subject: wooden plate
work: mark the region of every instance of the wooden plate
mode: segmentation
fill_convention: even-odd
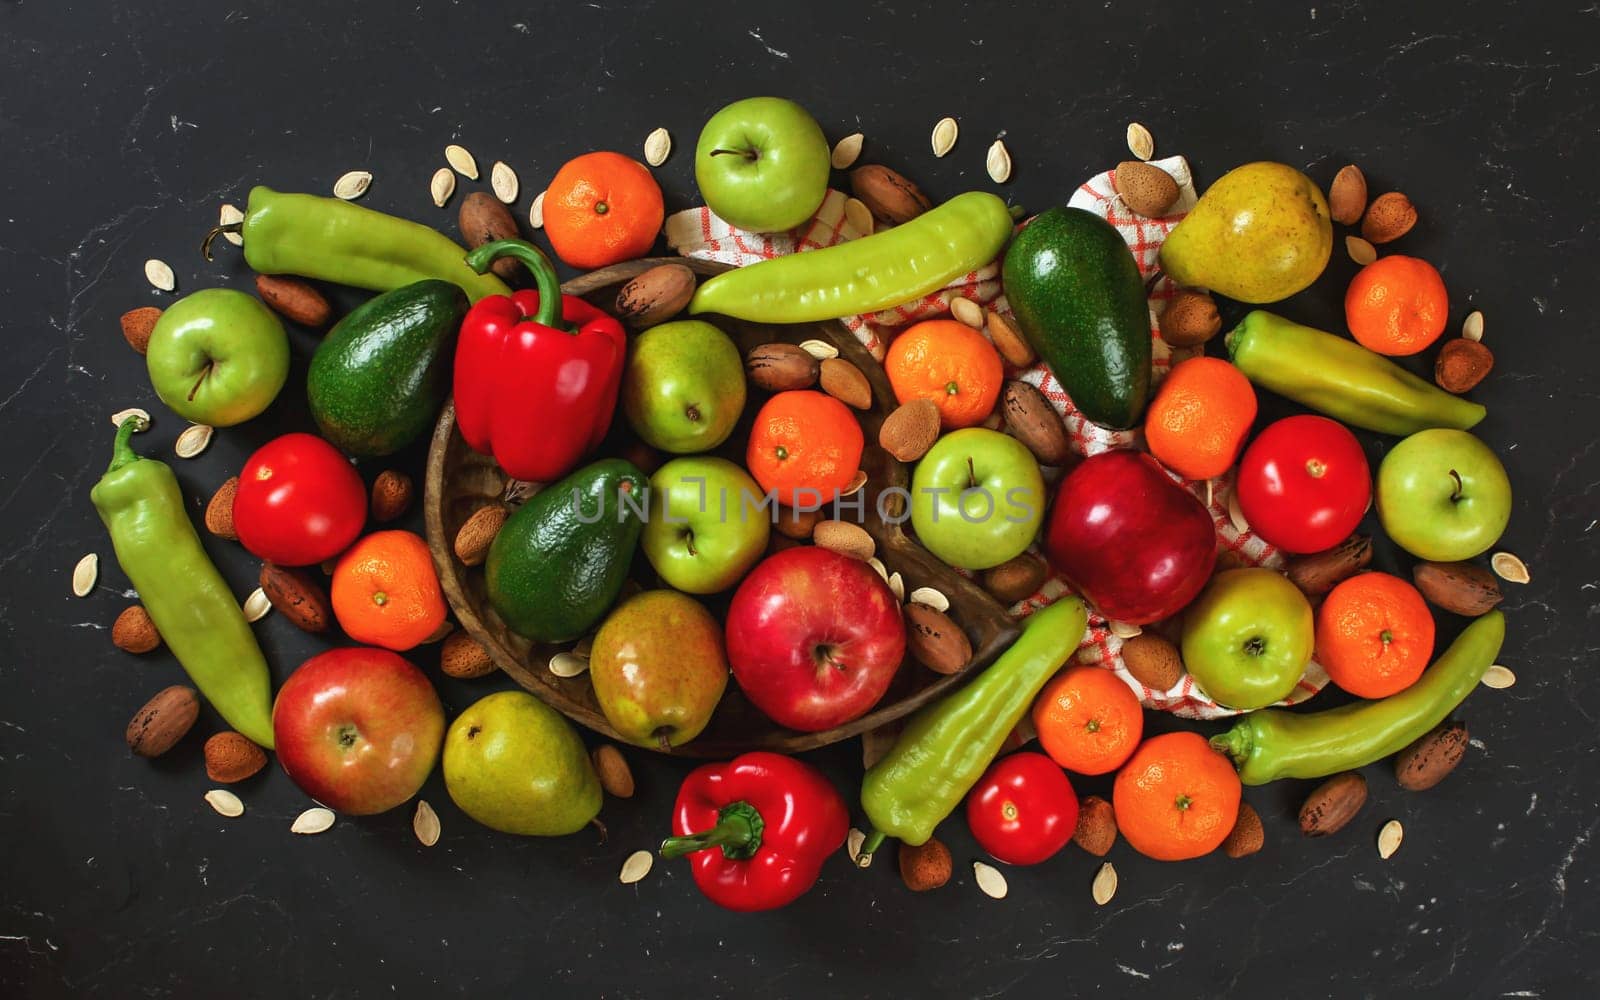
[[[941,677],[907,658],[886,695],[870,713],[850,723],[824,732],[804,733],[781,727],[754,708],[732,682],[706,731],[672,753],[691,757],[723,757],[754,749],[797,752],[824,746],[878,727],[906,715],[989,663],[1013,640],[1019,629],[993,597],[928,553],[897,525],[884,520],[900,517],[904,494],[879,495],[890,488],[909,489],[908,469],[876,445],[880,425],[892,409],[893,395],[882,367],[840,322],[770,326],[712,315],[707,319],[734,339],[742,353],[759,344],[817,339],[836,345],[841,355],[863,371],[872,385],[875,407],[860,417],[867,444],[862,464],[868,475],[862,524],[878,542],[878,556],[891,572],[901,572],[907,593],[921,586],[934,587],[950,598],[949,613],[970,637],[975,655],[963,673]],[[508,630],[487,600],[483,569],[465,567],[453,554],[453,539],[473,511],[504,499],[509,480],[490,458],[472,452],[456,429],[453,401],[441,412],[430,449],[425,482],[425,516],[429,544],[445,593],[459,622],[515,681],[580,724],[614,739],[620,739],[598,707],[588,674],[562,679],[548,670],[549,657],[566,647],[532,643]],[[633,261],[584,275],[562,286],[565,293],[581,296],[609,310],[621,285],[648,268],[669,261],[686,264],[703,277],[730,269],[719,263],[671,258]],[[749,427],[766,394],[753,389],[739,426],[719,453],[741,464]],[[603,451],[614,454],[633,440],[620,417]],[[646,587],[661,586],[641,554],[635,561],[635,577]],[[722,615],[728,595],[706,601],[714,614]]]

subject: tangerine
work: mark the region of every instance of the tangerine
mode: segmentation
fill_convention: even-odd
[[[1100,775],[1113,771],[1129,759],[1142,738],[1143,712],[1138,696],[1113,671],[1093,665],[1077,665],[1060,672],[1049,682],[1033,705],[1032,718],[1043,750],[1062,768],[1082,775]]]
[[[562,260],[576,268],[594,269],[643,256],[654,243],[664,221],[664,199],[660,188],[647,166],[616,152],[593,152],[576,157],[561,167],[545,192],[542,219],[552,247]]]
[[[892,387],[900,404],[923,398],[932,401],[940,411],[942,427],[945,431],[979,425],[993,412],[1004,378],[1002,362],[992,343],[978,331],[956,320],[942,319],[919,322],[901,333],[889,347],[884,363]]]
[[[1441,277],[1432,265],[1420,259],[1402,255],[1385,256],[1363,268],[1350,283],[1345,299],[1346,322],[1353,336],[1360,344],[1378,353],[1393,356],[1413,355],[1428,347],[1443,333],[1448,317],[1448,295]]]
[[[1435,634],[1434,619],[1419,591],[1409,582],[1386,573],[1366,572],[1342,581],[1326,597],[1318,613],[1316,627],[1316,657],[1334,683],[1347,692],[1365,698],[1383,698],[1407,688],[1420,677],[1433,653]]]
[[[402,530],[378,531],[357,541],[336,563],[331,584],[331,600],[335,617],[346,634],[354,641],[398,651],[409,650],[431,637],[444,624],[447,610],[430,552],[425,541],[415,533]]]
[[[1162,464],[1190,480],[1208,480],[1224,474],[1237,460],[1257,414],[1257,399],[1250,381],[1235,366],[1220,358],[1196,357],[1181,362],[1166,376],[1147,412],[1144,429],[1148,449]]]
[[[858,473],[865,439],[855,416],[843,402],[815,390],[793,390],[777,393],[765,403],[755,417],[746,452],[746,466],[763,490],[775,494],[779,503],[787,507],[833,502]]]
[[[1114,779],[1113,806],[1119,831],[1137,851],[1157,860],[1174,861],[1204,856],[1220,845],[1236,824],[1243,785],[1231,763],[1196,732],[1174,732],[1153,737],[1141,744]]]

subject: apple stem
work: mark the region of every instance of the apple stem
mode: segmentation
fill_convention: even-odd
[[[1454,482],[1454,488],[1451,497],[1452,502],[1456,502],[1460,500],[1463,485],[1462,480],[1457,470],[1452,469],[1448,472]]]
[[[688,553],[692,557],[697,556],[698,552],[694,542],[694,534],[692,530],[686,530],[683,537],[685,541]]]
[[[199,377],[187,395],[187,400],[192,402],[201,386],[212,371],[214,362],[208,362]]]
[[[738,155],[750,160],[756,160],[758,156],[757,152],[753,150],[731,150],[718,148],[711,151],[709,155],[713,156],[724,155]]]
[[[972,458],[968,455],[967,463],[969,474],[969,488],[976,488],[978,484],[976,476],[974,464]]]

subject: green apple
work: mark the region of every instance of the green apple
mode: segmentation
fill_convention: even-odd
[[[520,690],[499,692],[484,697],[462,712],[446,732],[442,762],[444,780],[449,797],[471,818],[497,831],[528,836],[556,836],[575,832],[594,820],[602,803],[602,791],[585,746],[572,725],[561,714],[531,694]]]
[[[670,590],[652,590],[636,595],[617,607],[603,623],[592,643],[589,672],[598,704],[619,736],[636,745],[665,750],[690,742],[706,727],[724,692],[730,674],[720,623],[692,597]]]
[[[770,509],[762,506],[763,492],[740,466],[718,457],[699,456],[674,459],[657,470],[650,480],[650,515],[642,530],[641,545],[653,568],[669,586],[691,594],[713,594],[733,586],[764,554],[770,534]]]
[[[1184,613],[1181,645],[1184,664],[1201,688],[1221,705],[1238,710],[1253,710],[1275,703],[1290,694],[1310,661],[1314,646],[1314,614],[1304,594],[1282,574],[1265,568],[1245,568],[1219,572]]]
[[[282,323],[261,301],[240,291],[219,288],[202,290],[182,298],[164,311],[154,327],[146,351],[148,374],[159,397],[171,410],[189,421],[220,427],[236,425],[259,415],[272,403],[287,379],[290,347]]]
[[[1490,448],[1468,432],[1454,429],[1430,429],[1414,433],[1397,444],[1383,459],[1377,476],[1376,503],[1382,526],[1395,543],[1422,560],[1449,562],[1471,559],[1490,548],[1502,534],[1509,520],[1512,496],[1509,480],[1501,462]]]
[[[817,212],[826,194],[830,170],[830,147],[817,121],[801,106],[783,98],[759,97],[735,101],[712,116],[700,134],[695,155],[695,179],[711,211],[738,228],[762,233],[797,228]]]
[[[1037,532],[1045,510],[1045,490],[1039,466],[1031,452],[1017,440],[1001,432],[980,428],[957,430],[940,438],[918,463],[912,482],[911,519],[918,539],[934,555],[953,566],[979,571],[1002,563],[1026,551]]]
[[[701,320],[681,320],[652,327],[634,339],[621,385],[622,408],[629,423],[644,442],[663,451],[680,454],[708,451],[720,445],[732,432],[745,406],[746,386],[742,355],[729,337],[714,326]]]

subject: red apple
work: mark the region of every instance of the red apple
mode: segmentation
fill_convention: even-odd
[[[886,583],[868,563],[817,546],[786,549],[762,561],[746,576],[731,601],[726,622],[727,652],[735,679],[751,702],[781,725],[810,733],[832,728],[862,716],[880,700],[904,658],[906,638],[899,605]]]
[[[279,689],[272,715],[276,752],[285,771],[304,792],[333,810],[354,815],[376,814],[407,802],[420,789],[438,759],[445,730],[445,712],[430,682],[418,668],[394,652],[370,646],[330,650],[305,661]]]
[[[1169,476],[1155,460],[1142,453],[1120,449],[1087,458],[1061,481],[1048,529],[1045,549],[1053,565],[1100,613],[1111,620],[1143,626],[1179,612],[1197,596],[1213,572],[1216,555],[1214,520],[1199,499]]]

